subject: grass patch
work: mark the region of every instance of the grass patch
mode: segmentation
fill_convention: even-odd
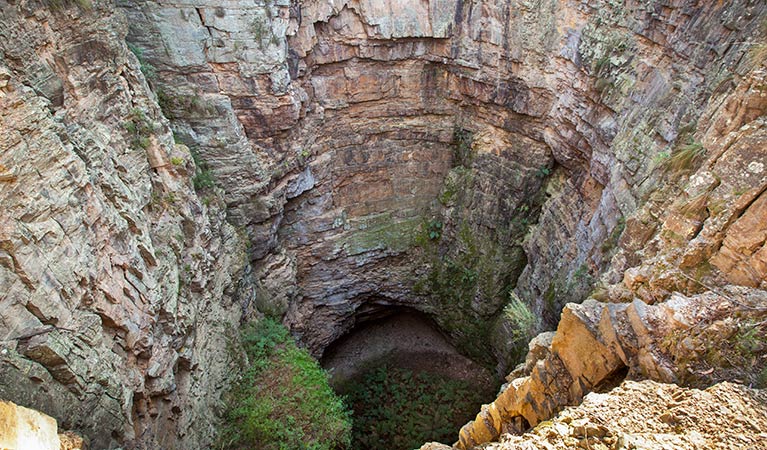
[[[531,310],[528,305],[523,302],[515,293],[511,292],[509,294],[510,301],[503,309],[504,318],[515,327],[511,330],[511,337],[514,343],[521,344],[525,344],[534,336],[537,325],[537,319],[535,315]]]
[[[456,441],[458,430],[478,412],[482,402],[493,393],[485,392],[471,383],[424,372],[416,373],[405,369],[383,366],[369,372],[347,386],[347,401],[354,411],[353,444],[355,449],[366,450],[419,448],[423,443],[431,441],[450,443]]]
[[[156,80],[157,76],[155,67],[148,62],[144,57],[144,53],[140,48],[133,44],[127,43],[128,48],[136,57],[140,64],[140,70],[144,76],[146,80],[152,83]]]
[[[665,160],[665,164],[669,171],[673,173],[680,173],[689,171],[699,164],[705,155],[706,151],[701,143],[688,138],[687,143],[681,146],[675,151]]]
[[[245,329],[241,339],[249,358],[250,364],[241,381],[231,392],[225,423],[220,435],[217,449],[238,449],[291,450],[296,449],[329,450],[349,448],[351,436],[351,421],[347,410],[342,401],[329,387],[326,374],[319,365],[305,350],[297,348],[286,328],[273,319],[263,319],[255,325]]]
[[[213,188],[215,184],[213,176],[207,163],[203,160],[201,158],[198,152],[194,148],[190,147],[190,152],[195,165],[195,174],[192,179],[195,190],[198,191],[205,189]]]
[[[129,136],[130,143],[133,148],[141,148],[146,150],[151,145],[151,136],[154,132],[155,128],[153,124],[142,110],[135,107],[130,113],[126,121],[123,125]]]

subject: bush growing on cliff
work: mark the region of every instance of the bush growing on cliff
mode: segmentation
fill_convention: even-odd
[[[685,144],[681,146],[675,151],[671,155],[666,161],[668,169],[675,173],[684,172],[690,170],[699,163],[706,153],[706,150],[701,143],[689,138]]]
[[[131,109],[131,111],[126,121],[123,125],[128,134],[131,145],[134,149],[140,148],[146,150],[151,144],[151,137],[155,130],[154,124],[152,122],[142,110],[138,108]]]
[[[225,425],[220,436],[218,449],[243,449],[284,450],[301,449],[324,450],[344,449],[349,447],[351,436],[351,419],[342,401],[329,387],[326,375],[317,362],[305,350],[297,348],[285,327],[272,319],[263,319],[257,325],[248,327],[242,334],[242,341],[251,362],[241,381],[231,392]]]
[[[195,174],[192,179],[195,190],[200,191],[200,190],[214,187],[215,183],[209,167],[207,163],[201,159],[200,155],[194,147],[190,147],[191,155],[196,167]]]
[[[127,43],[128,48],[136,57],[139,62],[140,66],[140,70],[145,77],[145,79],[151,83],[155,82],[157,77],[156,70],[153,65],[148,62],[144,57],[144,53],[140,48],[133,44]]]
[[[510,334],[515,343],[525,343],[531,339],[535,333],[537,325],[537,321],[536,317],[529,307],[514,293],[510,292],[509,296],[510,300],[503,310],[505,317],[514,327]]]

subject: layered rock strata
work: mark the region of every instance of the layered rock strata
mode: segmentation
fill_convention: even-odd
[[[607,283],[620,282],[624,271],[640,262],[634,253],[660,232],[661,215],[681,189],[667,180],[664,161],[690,144],[701,145],[707,157],[716,155],[725,135],[756,119],[764,107],[759,85],[763,7],[746,2],[690,6],[679,2],[592,2],[550,1],[543,4],[445,1],[414,5],[392,0],[381,3],[361,1],[246,4],[215,6],[204,3],[120,2],[133,25],[128,36],[155,68],[157,94],[179,137],[197,148],[224,186],[230,219],[249,233],[262,309],[282,315],[300,340],[317,354],[354,325],[356,315],[370,305],[408,305],[432,314],[444,329],[477,354],[487,353],[491,337],[476,325],[495,321],[513,289],[543,320],[539,327],[553,327],[565,302],[582,300],[604,273]],[[752,242],[727,244],[716,266],[724,275],[734,271],[734,261],[746,261],[751,279],[762,275],[759,235]],[[725,220],[713,228],[708,252],[727,234]],[[510,350],[497,338],[495,357],[508,364]],[[750,199],[764,183],[758,176],[749,181]],[[740,153],[746,165],[759,162],[757,154]],[[654,254],[671,246],[665,242],[647,251]],[[631,215],[645,207],[651,210],[632,221]],[[692,171],[702,162],[696,156],[691,162]],[[627,226],[631,237],[619,239]],[[650,294],[665,297],[671,289]]]
[[[192,189],[190,175],[196,171],[188,148],[176,144],[139,68],[139,63],[123,42],[128,27],[124,16],[107,3],[34,2],[0,2],[0,205],[0,397],[36,408],[58,419],[63,428],[82,430],[96,448],[134,448],[205,447],[215,433],[217,402],[232,376],[228,368],[232,357],[225,346],[240,318],[241,306],[235,303],[236,284],[245,264],[244,243],[225,219],[215,194],[205,203]]]
[[[703,390],[681,388],[675,385],[646,381],[639,382],[628,381],[607,393],[589,393],[579,406],[566,409],[549,421],[543,422],[523,436],[505,435],[501,442],[482,447],[495,450],[571,449],[575,448],[616,450],[630,448],[654,449],[669,448],[684,450],[711,448],[734,450],[745,448],[764,449],[767,441],[765,417],[767,417],[767,393],[763,390],[753,390],[740,385],[724,382]],[[446,450],[453,447],[438,444],[426,444],[421,450]]]
[[[532,328],[554,328],[565,302],[585,299],[598,281],[597,298],[652,304],[730,284],[765,289],[765,125],[765,6],[757,2],[607,1],[479,2],[323,1],[289,2],[119,1],[20,0],[0,2],[0,204],[0,305],[0,396],[34,406],[91,436],[97,447],[204,447],[213,438],[217,399],[229,383],[233,352],[226,348],[242,310],[255,314],[248,284],[257,281],[256,309],[282,317],[302,343],[319,355],[362,316],[389,306],[410,306],[431,315],[464,349],[483,361],[510,365],[526,331],[502,313],[511,290],[542,320]],[[198,179],[207,193],[200,198],[189,183],[196,172],[192,151],[209,167],[220,192]]]
[[[638,299],[630,303],[601,303],[589,298],[582,304],[567,304],[555,333],[547,333],[532,341],[526,364],[516,372],[526,376],[512,379],[495,401],[485,406],[475,420],[464,426],[460,433],[459,448],[466,449],[497,440],[504,433],[518,434],[552,417],[565,406],[579,404],[587,392],[604,390],[628,377],[632,379],[650,379],[666,383],[709,385],[720,380],[738,380],[742,383],[762,383],[767,364],[764,355],[766,348],[762,339],[767,315],[767,295],[765,291],[731,287],[725,290],[688,297],[676,293],[665,303],[650,306]]]

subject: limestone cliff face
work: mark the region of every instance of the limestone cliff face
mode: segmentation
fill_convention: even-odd
[[[82,430],[97,449],[117,446],[163,448],[179,445],[190,449],[205,446],[213,434],[217,400],[232,374],[228,371],[227,327],[237,327],[241,309],[234,301],[237,281],[245,263],[244,246],[214,197],[207,207],[193,191],[189,176],[195,169],[187,147],[174,144],[166,119],[161,114],[133,56],[124,43],[128,22],[112,5],[97,2],[87,9],[66,2],[54,9],[32,2],[0,3],[0,205],[0,392],[0,397],[40,409],[57,418],[63,427]]]
[[[758,148],[747,154],[727,144],[742,137],[759,143],[763,98],[762,6],[746,1],[691,6],[675,2],[476,2],[440,1],[413,4],[394,0],[383,2],[354,1],[212,5],[205,3],[120,2],[131,22],[129,37],[156,68],[161,104],[183,142],[197,146],[224,188],[230,221],[248,231],[262,309],[284,314],[293,331],[317,354],[352,325],[356,316],[377,305],[408,304],[430,313],[460,341],[487,340],[489,336],[470,333],[475,324],[495,320],[513,288],[543,319],[541,327],[554,327],[564,303],[584,299],[599,279],[610,285],[622,281],[624,271],[673,247],[664,241],[639,253],[651,239],[661,239],[663,218],[677,196],[703,195],[680,190],[666,161],[690,144],[706,150],[691,160],[683,180],[706,159],[708,178],[740,176],[728,166],[712,171],[725,145],[755,171],[742,188],[730,187],[729,197],[745,188],[744,207],[764,189]],[[712,264],[732,281],[756,286],[764,276],[761,235],[744,243],[729,239]],[[709,229],[706,255],[723,243],[731,221],[723,217]],[[734,274],[735,261],[748,264],[748,275]],[[706,200],[730,205],[722,192]],[[670,285],[651,295],[668,296]],[[508,350],[496,345],[501,361]]]
[[[703,390],[683,388],[675,385],[646,381],[639,382],[627,381],[609,393],[590,393],[580,406],[568,408],[550,420],[543,423],[521,436],[507,435],[499,442],[481,447],[490,450],[543,449],[559,450],[584,448],[617,450],[631,448],[655,449],[666,448],[689,450],[700,448],[715,448],[720,449],[763,448],[767,436],[764,432],[767,392],[729,383],[720,383]],[[420,450],[448,450],[453,447],[439,444],[427,444]]]
[[[359,319],[385,306],[405,304],[430,314],[464,348],[479,357],[493,353],[503,369],[513,361],[515,326],[501,314],[512,290],[540,317],[539,329],[554,329],[565,303],[593,295],[603,300],[661,302],[678,290],[690,296],[729,283],[764,290],[767,277],[765,135],[765,7],[761,2],[593,1],[332,0],[235,2],[119,0],[115,1],[0,1],[0,91],[3,114],[0,132],[0,259],[2,344],[0,396],[39,408],[71,427],[86,429],[99,445],[202,447],[209,442],[216,403],[228,380],[227,324],[236,324],[243,309],[281,315],[301,342],[318,355]],[[189,182],[195,170],[189,148],[209,166],[220,189],[198,197]],[[127,50],[125,38],[141,59]]]
[[[462,428],[458,448],[466,449],[497,440],[504,433],[519,434],[553,416],[567,405],[579,404],[587,393],[593,391],[607,391],[624,379],[648,379],[669,383],[708,386],[721,380],[736,380],[747,385],[762,383],[767,364],[763,361],[764,343],[756,336],[763,332],[764,321],[767,316],[767,296],[764,291],[739,287],[730,287],[725,290],[687,297],[677,293],[664,303],[650,306],[638,299],[630,303],[600,303],[590,298],[580,305],[567,304],[556,332],[542,334],[532,341],[525,364],[509,376],[510,381],[494,402],[483,407],[477,418]],[[695,448],[689,444],[679,448]]]

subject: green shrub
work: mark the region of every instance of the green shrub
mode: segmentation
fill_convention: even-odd
[[[536,317],[527,305],[512,292],[509,295],[510,301],[504,308],[503,312],[505,317],[514,327],[511,332],[511,337],[514,343],[525,343],[531,339],[535,333],[537,324]]]
[[[665,160],[666,167],[673,173],[677,173],[687,171],[691,169],[700,162],[700,161],[705,155],[706,151],[702,144],[691,139],[689,139],[686,144],[681,146],[673,152],[669,158]]]
[[[540,166],[536,171],[536,176],[540,178],[544,178],[551,174],[551,168],[550,168],[546,166]]]
[[[206,162],[202,160],[195,148],[191,147],[190,148],[191,155],[196,167],[195,174],[192,179],[193,185],[196,191],[208,188],[213,188],[215,185],[214,179],[209,167]]]
[[[138,60],[140,64],[140,70],[143,74],[146,80],[153,82],[157,79],[156,70],[144,57],[143,51],[135,45],[127,42],[128,49],[135,55]]]
[[[461,426],[473,418],[479,410],[482,403],[492,397],[492,392],[485,392],[472,383],[448,378],[440,375],[422,372],[416,373],[405,369],[383,366],[369,372],[347,387],[347,401],[354,411],[353,437],[352,441],[355,449],[364,450],[419,448],[424,442],[435,441],[446,443],[453,443]]]
[[[151,142],[150,136],[156,131],[154,125],[142,110],[135,107],[130,113],[126,121],[123,125],[129,135],[130,142],[132,147],[146,149],[150,146]]]
[[[601,244],[600,249],[605,255],[615,249],[618,244],[626,225],[625,219],[626,218],[622,216],[618,218],[616,225],[612,230],[610,234],[606,240]]]
[[[329,387],[326,374],[319,365],[305,350],[297,348],[285,327],[271,319],[263,319],[259,323],[243,330],[242,341],[251,363],[239,384],[232,390],[223,428],[220,435],[218,447],[228,449],[292,450],[297,449],[328,450],[349,448],[351,436],[351,419],[342,401]]]
[[[443,223],[436,219],[434,219],[429,222],[428,227],[428,236],[430,240],[437,240],[442,236]]]

